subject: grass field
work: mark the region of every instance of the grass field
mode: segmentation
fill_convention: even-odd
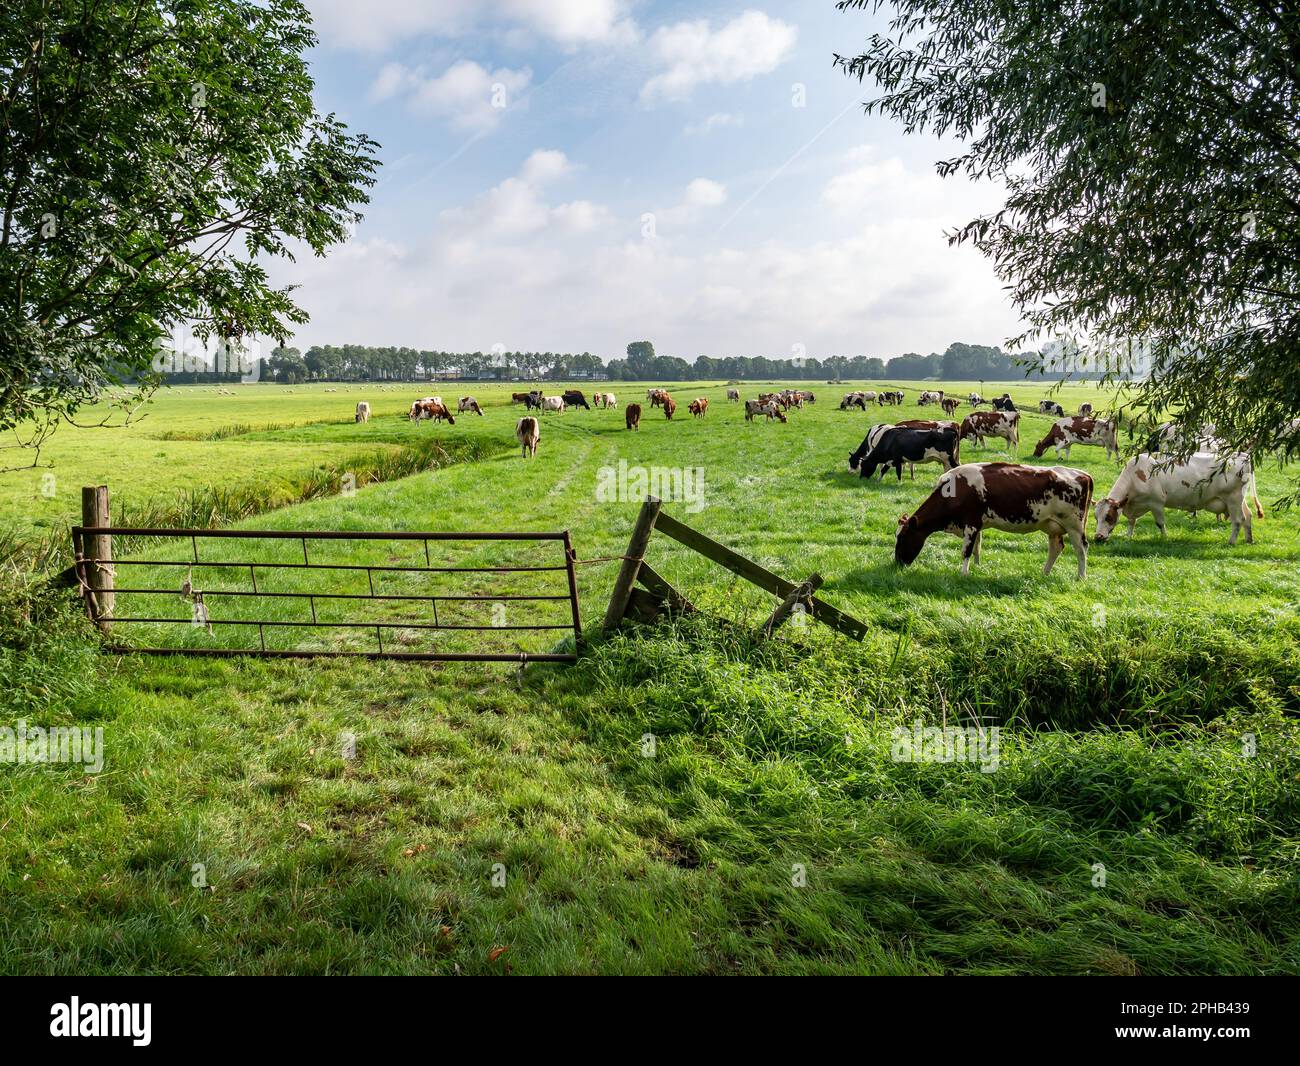
[[[1134,536],[1092,546],[1087,582],[1075,582],[1070,552],[1044,577],[1045,537],[988,534],[981,563],[962,579],[956,538],[936,537],[906,571],[891,562],[894,522],[928,495],[938,470],[865,484],[845,462],[872,422],[919,415],[917,408],[837,411],[841,386],[812,386],[820,399],[784,424],[746,423],[721,386],[673,386],[680,412],[670,424],[648,407],[639,434],[624,430],[622,407],[645,388],[614,383],[621,409],[545,416],[538,458],[519,459],[506,387],[444,385],[431,392],[473,391],[487,411],[446,426],[407,423],[403,412],[425,387],[248,387],[171,389],[129,430],[60,431],[52,447],[54,494],[37,470],[0,476],[0,526],[33,537],[76,518],[80,485],[106,481],[123,513],[142,514],[223,485],[245,505],[247,528],[571,530],[580,561],[620,554],[640,501],[603,492],[617,466],[700,472],[702,493],[665,510],[788,578],[821,573],[823,599],[872,624],[862,645],[810,624],[759,645],[746,636],[772,599],[662,536],[647,557],[710,617],[597,643],[575,668],[101,657],[75,612],[52,597],[6,609],[0,722],[103,726],[106,767],[0,765],[1,969],[11,972],[447,972],[1300,973],[1300,515],[1272,511],[1237,548],[1210,516],[1172,515],[1163,540],[1147,517]],[[1000,726],[999,767],[894,760],[895,728],[917,722]],[[356,467],[383,476],[375,455],[397,454],[435,438],[446,448],[438,469],[250,516]],[[602,561],[578,569],[586,627],[598,625],[617,564]],[[1032,412],[1042,388],[1007,384],[1022,409],[1022,459],[1051,421]],[[1089,470],[1103,493],[1120,469],[1095,448],[1075,448],[1068,465]],[[1288,491],[1296,471],[1259,467],[1264,507]],[[1054,393],[1067,410],[1106,399],[1089,386]],[[952,394],[1001,392],[991,383],[943,383]],[[684,401],[710,396],[707,418],[691,420]],[[376,412],[368,426],[350,420],[363,397]]]

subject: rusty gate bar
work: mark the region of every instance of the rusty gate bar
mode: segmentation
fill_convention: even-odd
[[[436,662],[575,662],[582,635],[574,554],[569,532],[467,532],[244,530],[110,526],[76,526],[71,529],[75,559],[74,567],[91,621],[100,622],[93,597],[85,595],[87,566],[94,563],[85,556],[86,539],[97,535],[191,540],[191,559],[115,559],[115,566],[131,566],[248,569],[252,590],[203,590],[204,600],[226,597],[308,600],[312,621],[291,621],[264,618],[220,619],[205,617],[206,626],[257,627],[259,648],[137,647],[121,644],[107,646],[113,652],[157,655],[246,656],[277,658],[349,657]],[[570,630],[574,637],[574,652],[416,652],[384,650],[383,629],[473,632]],[[503,592],[499,594],[399,594],[375,592],[373,571],[388,573],[475,573],[492,574],[565,572],[568,595]],[[496,541],[523,542],[558,542],[565,556],[561,565],[531,566],[433,566],[429,554],[429,541],[473,543]],[[460,625],[439,622],[437,601],[466,603],[570,601],[571,622],[560,624]],[[375,542],[390,541],[423,542],[425,566],[319,563],[310,562],[307,540]],[[318,621],[315,606],[316,599],[430,602],[435,621]],[[367,571],[369,593],[310,591],[271,592],[258,585],[256,569]],[[374,630],[380,650],[267,649],[264,634],[266,627],[348,630]],[[196,543],[200,538],[227,540],[299,540],[303,550],[302,563],[255,560],[203,562]],[[193,619],[112,613],[102,620],[118,623],[189,625]],[[147,580],[144,587],[114,587],[120,595],[172,595],[177,590],[156,588]]]

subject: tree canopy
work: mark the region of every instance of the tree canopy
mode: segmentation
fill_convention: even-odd
[[[929,132],[961,141],[960,153],[938,163],[939,172],[1004,182],[1007,194],[1001,211],[966,222],[950,236],[955,243],[970,242],[989,257],[1024,317],[1026,329],[1010,346],[1043,346],[1037,360],[1044,368],[1101,370],[1116,378],[1133,371],[1147,375],[1131,391],[1131,403],[1155,420],[1171,416],[1193,427],[1212,421],[1233,446],[1251,447],[1285,438],[1300,452],[1300,432],[1285,429],[1300,406],[1300,6],[1266,0],[1118,0],[1045,4],[1008,0],[894,0],[888,32],[869,36],[863,53],[834,59],[850,77],[877,83],[884,92],[866,108],[898,120],[909,133]],[[841,10],[879,8],[881,0],[839,0]]]
[[[304,248],[318,255],[345,238],[373,181],[375,142],[315,110],[304,54],[315,42],[307,11],[298,0],[107,0],[91,4],[41,0],[9,0],[0,13],[0,431],[17,429],[28,445],[118,382],[148,380],[160,338],[183,325],[201,339],[284,338],[307,317],[286,289],[271,285],[262,261]]]

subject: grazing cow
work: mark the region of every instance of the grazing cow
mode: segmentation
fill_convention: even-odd
[[[516,428],[516,437],[522,447],[523,458],[535,457],[540,437],[540,426],[537,418],[532,416],[526,416],[518,420]]]
[[[1121,514],[1128,518],[1128,535],[1132,536],[1137,519],[1151,512],[1162,537],[1166,534],[1165,509],[1193,512],[1207,510],[1217,514],[1226,514],[1232,523],[1229,544],[1235,546],[1240,528],[1244,526],[1248,545],[1253,542],[1252,519],[1244,500],[1254,478],[1250,457],[1244,453],[1222,456],[1209,452],[1197,452],[1184,461],[1143,453],[1130,460],[1104,499],[1096,504],[1096,539],[1100,542],[1107,540],[1117,526]]]
[[[540,400],[539,404],[540,410],[544,412],[551,411],[556,411],[562,414],[566,409],[566,402],[563,397],[545,397]]]
[[[860,478],[869,479],[879,468],[893,466],[900,481],[903,462],[911,464],[937,462],[946,470],[958,464],[959,440],[957,427],[951,425],[941,429],[917,429],[894,426],[879,434],[874,444],[870,443],[870,434],[855,453],[850,454],[850,468],[857,466]]]
[[[985,437],[999,437],[1005,439],[1013,451],[1019,446],[1019,412],[994,411],[975,411],[963,420],[960,433],[962,439],[974,439],[977,445],[983,448]]]
[[[991,404],[995,410],[1002,411],[1013,412],[1018,410],[1008,393],[1004,392],[1002,396],[994,399]]]
[[[946,398],[940,401],[944,413],[951,417],[954,415],[959,405],[958,399],[953,398]]]
[[[638,430],[642,412],[642,408],[640,404],[634,403],[630,403],[625,410],[626,429],[631,430]]]
[[[649,390],[648,397],[652,408],[658,406],[663,406],[669,395],[665,390],[659,389]]]
[[[1183,450],[1185,431],[1175,423],[1166,422],[1148,440],[1146,451],[1166,458]],[[1214,423],[1205,423],[1194,437],[1193,453],[1207,453],[1223,457],[1227,451],[1227,444],[1216,435],[1218,429]],[[1257,516],[1262,519],[1266,516],[1257,494],[1255,476],[1252,470],[1246,490]],[[1226,517],[1226,512],[1217,512],[1220,521]]]
[[[909,566],[919,554],[928,536],[943,531],[963,538],[962,574],[969,574],[971,560],[979,561],[983,528],[991,528],[1016,533],[1045,532],[1050,540],[1044,573],[1050,573],[1068,534],[1078,562],[1078,579],[1085,578],[1088,547],[1086,524],[1094,483],[1088,472],[1066,467],[1043,468],[1013,463],[996,462],[964,464],[942,475],[934,491],[912,515],[901,515],[896,536],[895,562]]]
[[[647,400],[654,401],[655,395],[661,391],[660,389],[656,388],[649,388],[646,395]]]
[[[761,414],[766,415],[768,420],[776,419],[784,423],[788,421],[784,412],[774,401],[749,400],[745,402],[745,421],[754,421],[755,415]]]
[[[1056,419],[1046,436],[1035,446],[1034,457],[1041,457],[1049,446],[1054,447],[1058,458],[1068,459],[1070,447],[1074,444],[1105,447],[1107,458],[1118,457],[1119,451],[1116,439],[1116,426],[1110,421],[1079,416],[1069,416]]]
[[[968,402],[973,408],[988,403],[978,392],[971,392],[968,396]]]
[[[1081,402],[1079,408],[1078,414],[1082,416],[1091,416],[1093,413],[1093,407],[1092,403],[1086,402]]]
[[[532,393],[524,392],[515,392],[511,394],[511,403],[527,403]]]
[[[896,405],[902,405],[905,401],[905,393],[901,390],[895,390],[884,395],[889,396],[892,403]]]
[[[670,395],[664,394],[662,406],[667,420],[671,420],[675,412],[677,407],[676,403]]]
[[[706,414],[709,403],[708,398],[700,397],[693,401],[688,405],[688,409],[693,416],[697,417],[701,417]]]
[[[357,403],[355,411],[355,423],[365,423],[369,421],[371,412],[369,403],[365,401],[361,401]]]
[[[590,407],[583,393],[578,390],[565,390],[562,397],[566,407],[579,407],[590,410]]]
[[[603,393],[603,406],[607,409],[617,409],[617,399],[614,393]]]
[[[418,401],[413,404],[411,414],[408,416],[414,420],[430,420],[441,421],[445,419],[449,424],[455,425],[455,420],[446,406],[436,399],[432,398]]]
[[[839,408],[843,410],[854,406],[859,407],[864,411],[866,410],[866,393],[861,391],[845,393]],[[760,402],[764,399],[760,395]]]
[[[739,402],[740,398],[740,393],[738,389],[732,388],[728,388],[726,392],[726,397],[729,402]]]
[[[471,396],[468,396],[459,398],[458,407],[458,413],[462,413],[470,411],[479,415],[484,416],[481,408],[476,399]]]
[[[815,402],[815,395],[810,391],[800,391],[798,394],[801,399],[807,403],[811,404]]]
[[[1058,417],[1064,417],[1064,412],[1063,407],[1057,402],[1045,399],[1039,401],[1038,407],[1039,413],[1054,415]]]
[[[952,430],[958,433],[960,428],[956,422],[944,420],[903,420],[897,423],[885,423],[873,425],[858,452],[850,456],[850,472],[858,472],[859,468],[857,460],[874,448],[886,430],[897,428],[929,430]],[[915,464],[909,462],[909,477],[915,479]],[[880,471],[882,481],[887,472],[889,466],[881,466]]]

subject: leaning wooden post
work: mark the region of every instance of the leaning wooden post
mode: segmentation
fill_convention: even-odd
[[[615,629],[625,614],[633,587],[637,581],[641,564],[661,508],[662,500],[649,495],[644,503],[634,526],[630,540],[616,580],[603,623],[603,630],[608,633]]]
[[[110,534],[91,534],[83,539],[83,551],[86,559],[85,578],[90,591],[95,619],[100,630],[106,634],[110,631],[110,620],[115,606],[114,575],[112,564],[112,539]],[[83,527],[106,528],[111,525],[108,487],[103,485],[82,487],[82,523]]]
[[[808,602],[821,585],[823,580],[819,574],[813,574],[806,581],[792,589],[777,607],[762,628],[761,635],[768,638],[787,619],[797,604],[801,602],[807,607],[812,605]]]

